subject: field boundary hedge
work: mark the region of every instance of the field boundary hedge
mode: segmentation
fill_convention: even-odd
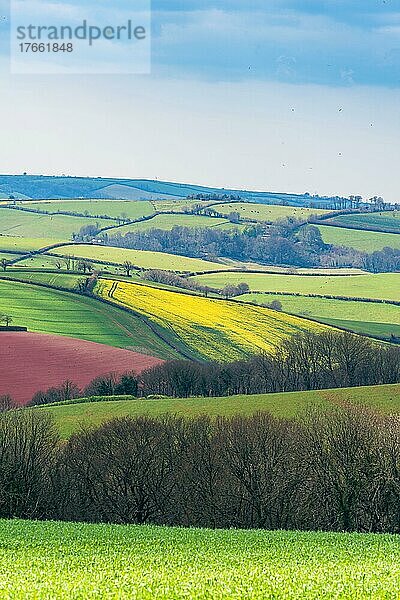
[[[320,272],[316,273],[300,273],[296,272],[290,273],[286,273],[265,269],[252,269],[244,270],[231,268],[233,269],[229,269],[208,271],[192,272],[187,275],[188,278],[191,277],[206,275],[230,273],[241,273],[250,275],[253,274],[268,274],[284,276],[313,277],[359,277],[364,275],[360,273],[349,273],[345,274],[341,273],[324,273]],[[284,268],[294,268],[286,265],[276,265],[277,267]]]
[[[400,306],[400,301],[384,299],[380,299],[357,297],[345,296],[327,295],[315,294],[309,293],[309,294],[294,292],[268,291],[262,291],[252,290],[248,293],[252,294],[273,295],[277,295],[299,297],[316,298],[336,300],[350,301],[371,303],[380,304],[387,304],[396,306]]]
[[[37,405],[33,405],[32,408],[39,409],[47,409],[50,407],[62,406],[83,404],[90,403],[110,402],[129,401],[134,401],[139,399],[135,396],[125,395],[119,395],[117,396],[92,396],[79,398],[75,398],[67,400],[55,402],[52,402],[48,404]],[[144,400],[144,398],[140,398],[140,400]],[[23,407],[24,410],[27,407]]]

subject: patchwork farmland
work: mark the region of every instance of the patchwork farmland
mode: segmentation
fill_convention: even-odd
[[[242,302],[249,302],[262,305],[274,302],[279,302],[283,311],[292,314],[326,323],[333,326],[384,339],[400,338],[400,306],[384,303],[374,304],[372,309],[370,302],[364,302],[353,300],[336,300],[325,297],[319,298],[304,296],[277,294],[250,293],[242,295],[238,299]]]
[[[291,218],[306,221],[310,216],[314,215],[318,216],[327,214],[329,211],[317,208],[299,208],[287,206],[275,205],[263,205],[255,203],[250,203],[237,202],[233,203],[219,204],[214,207],[216,211],[224,215],[228,215],[233,212],[237,212],[243,218],[263,222],[273,222],[280,219]]]
[[[206,356],[196,346],[197,342],[189,343],[190,334],[177,334],[180,326],[161,316],[154,317],[151,307],[140,305],[138,315],[120,310],[117,320],[136,324],[129,336],[122,327],[113,332],[111,326],[89,326],[94,317],[79,319],[75,325],[72,318],[64,325],[57,309],[49,311],[54,318],[44,320],[20,301],[21,286],[4,280],[17,280],[49,287],[35,288],[35,294],[47,296],[43,307],[59,305],[49,300],[64,290],[72,292],[75,315],[85,314],[84,307],[96,307],[95,315],[107,314],[118,307],[100,305],[95,298],[86,298],[75,295],[82,275],[72,274],[68,269],[77,269],[82,261],[99,272],[106,271],[123,281],[124,263],[132,265],[132,276],[145,278],[145,270],[155,269],[183,274],[204,273],[186,280],[191,284],[209,287],[211,295],[225,287],[245,283],[249,284],[249,293],[238,297],[238,301],[267,305],[275,300],[281,304],[284,313],[274,313],[274,325],[269,323],[262,342],[257,342],[257,349],[273,346],[284,336],[285,327],[280,324],[282,320],[290,321],[295,314],[302,319],[303,329],[314,330],[314,321],[391,341],[399,335],[399,307],[389,304],[370,306],[359,299],[400,301],[398,275],[394,273],[369,274],[357,268],[340,269],[296,268],[297,275],[292,275],[290,266],[267,265],[213,256],[206,259],[157,251],[119,248],[96,243],[71,244],[70,237],[78,232],[81,226],[98,225],[99,217],[106,216],[99,226],[111,227],[110,233],[124,234],[129,231],[149,231],[154,227],[169,230],[178,224],[185,227],[235,228],[236,224],[207,215],[207,206],[213,205],[211,201],[202,201],[205,208],[198,214],[198,199],[159,199],[141,200],[65,199],[15,202],[16,208],[0,208],[0,251],[3,262],[15,265],[3,270],[3,311],[15,288],[17,294],[10,305],[15,323],[30,327],[34,331],[55,333],[118,346],[138,348],[165,358],[183,355]],[[310,215],[325,216],[326,209],[272,205],[236,201],[232,202],[214,202],[214,209],[228,218],[231,212],[238,212],[244,220],[268,223],[287,218],[306,220]],[[376,234],[391,243],[391,234],[345,229],[351,218],[371,223],[383,219],[395,221],[397,213],[336,216],[343,228],[319,226],[323,230],[334,231],[333,235],[358,236],[365,236],[366,245],[373,249]],[[241,342],[242,350],[233,352],[230,356],[239,356],[242,351],[249,352],[252,342]],[[141,318],[147,319],[162,331],[160,339]],[[121,219],[135,220],[151,217],[151,220],[121,226]],[[221,348],[231,343],[231,334],[223,328],[218,335],[227,337]],[[221,357],[216,345],[213,350],[208,350],[208,356]],[[235,310],[269,310],[248,307]],[[159,283],[160,291],[152,294],[162,293],[166,286]],[[200,339],[209,326],[203,324]],[[296,327],[286,326],[286,332],[295,331]],[[129,308],[130,301],[120,305]],[[42,211],[37,214],[24,209]],[[188,321],[184,329],[190,331]]]
[[[53,215],[30,213],[18,210],[5,208],[1,208],[0,217],[0,235],[5,236],[15,236],[21,238],[44,238],[49,237],[54,240],[66,241],[70,240],[73,233],[79,231],[80,228],[89,225],[96,226],[98,222],[92,218],[58,215]],[[113,223],[117,226],[117,220]]]
[[[393,531],[390,489],[381,493],[380,481],[389,481],[387,448],[395,448],[399,406],[398,344],[400,340],[400,279],[394,263],[398,234],[349,228],[394,226],[395,213],[338,215],[336,228],[324,222],[329,207],[290,197],[295,206],[259,202],[257,195],[240,199],[186,198],[178,185],[165,197],[162,183],[144,189],[125,186],[119,182],[102,180],[87,198],[28,193],[16,196],[14,208],[0,205],[0,402],[1,443],[12,442],[20,467],[26,464],[24,433],[35,430],[44,452],[39,473],[34,462],[26,471],[40,483],[19,494],[19,470],[3,468],[12,478],[0,516],[13,519],[0,523],[5,594],[14,589],[37,592],[38,597],[137,595],[141,597],[201,597],[264,598],[266,586],[272,598],[328,596],[340,583],[344,598],[372,596],[381,585],[396,597],[396,536],[384,535],[378,545],[373,535],[243,531],[239,528]],[[343,484],[341,448],[349,474],[361,472],[364,453],[374,457],[375,479],[361,482],[351,526],[346,523],[334,493]],[[324,436],[325,465],[334,464],[325,514],[320,499],[319,437]],[[388,244],[393,248],[371,263],[370,253]],[[153,524],[194,526],[196,529],[156,528]],[[91,525],[59,523],[53,520],[99,522]],[[140,526],[103,525],[102,520]],[[355,439],[361,444],[355,453],[348,443]],[[76,193],[78,181],[66,181]]]
[[[127,200],[123,201],[87,200],[44,200],[40,202],[23,202],[17,203],[17,207],[25,208],[48,212],[54,214],[61,213],[80,213],[85,215],[85,217],[92,217],[107,216],[110,218],[118,219],[122,217],[133,220],[152,215],[155,212],[152,203],[148,201],[140,201],[134,202]]]
[[[276,347],[282,339],[302,331],[322,331],[324,327],[298,318],[280,314],[267,309],[199,297],[155,288],[143,285],[100,279],[95,292],[101,297],[108,299],[119,305],[125,306],[150,319],[164,328],[170,330],[200,357],[221,360],[233,360],[258,352]]]
[[[400,600],[400,208],[398,166],[400,155],[400,0],[274,0],[146,1],[134,12],[131,3],[18,0],[0,14],[0,31],[8,38],[2,52],[0,164],[14,175],[0,174],[0,600]]]
[[[364,229],[375,228],[384,232],[386,230],[392,230],[400,232],[400,211],[391,211],[389,212],[376,212],[370,213],[345,215],[337,216],[331,219],[332,222],[345,227],[352,227],[360,229]]]
[[[4,281],[0,282],[0,313],[12,313],[14,325],[27,327],[31,332],[54,334],[98,343],[120,348],[133,349],[138,352],[142,351],[161,358],[176,358],[181,356],[179,349],[175,349],[168,341],[170,336],[166,331],[164,336],[161,328],[151,328],[141,319],[114,306],[105,305],[92,298],[50,288],[12,281]]]

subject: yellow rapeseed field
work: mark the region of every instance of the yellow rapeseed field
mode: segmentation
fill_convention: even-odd
[[[101,279],[95,291],[101,296],[112,300],[118,304],[129,307],[172,332],[186,343],[186,345],[203,357],[226,361],[239,358],[265,350],[270,350],[279,345],[284,338],[302,331],[321,331],[325,326],[265,308],[221,300],[209,299],[134,283],[105,280]]]

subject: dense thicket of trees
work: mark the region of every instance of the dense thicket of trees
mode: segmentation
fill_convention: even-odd
[[[398,416],[385,416],[361,407],[333,407],[325,409],[311,409],[296,420],[277,419],[264,412],[247,417],[184,419],[168,416],[155,419],[146,417],[117,419],[94,429],[83,429],[63,443],[58,439],[51,421],[44,411],[36,409],[14,411],[0,414],[0,517],[50,519],[87,522],[144,523],[222,528],[246,528],[386,532],[400,533],[400,421]]]
[[[242,232],[238,230],[226,231],[215,228],[200,229],[176,226],[169,231],[153,229],[109,236],[103,235],[103,241],[112,246],[142,250],[156,251],[214,260],[220,257],[243,261],[250,261],[263,264],[303,267],[319,266],[328,267],[351,267],[362,268],[374,272],[386,272],[400,270],[400,250],[388,248],[370,254],[350,248],[332,246],[324,243],[318,228],[313,225],[301,226],[302,222],[292,219],[287,219],[276,223],[267,230],[261,224],[249,226]]]
[[[376,273],[381,272],[395,272],[400,271],[400,250],[387,247],[380,251],[375,251],[365,257],[363,265],[366,270]]]
[[[151,229],[147,231],[128,233],[124,235],[119,234],[106,238],[106,242],[113,246],[179,254],[191,257],[205,257],[212,259],[223,257],[244,261],[251,260],[255,262],[271,264],[282,264],[298,266],[310,266],[319,264],[319,255],[323,250],[328,248],[323,243],[318,229],[311,225],[306,228],[313,232],[308,237],[305,233],[301,239],[294,238],[297,222],[286,222],[270,229],[268,237],[263,226],[257,225],[248,227],[243,234],[238,230],[231,232],[213,228],[201,229],[176,226],[170,231]]]
[[[33,398],[31,404],[46,404],[80,397],[126,395],[146,397],[150,395],[177,397],[204,396],[224,396],[238,394],[250,394],[336,388],[400,382],[400,347],[380,344],[365,338],[344,332],[327,331],[319,334],[303,333],[286,340],[278,350],[229,363],[207,362],[194,362],[182,360],[173,360],[147,370],[138,377],[128,373],[121,377],[111,374],[95,379],[85,390],[79,390],[75,385],[68,381],[58,388],[52,388],[44,392],[38,392]]]

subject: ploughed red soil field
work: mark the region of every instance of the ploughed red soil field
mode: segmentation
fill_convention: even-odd
[[[137,373],[164,362],[157,358],[92,342],[83,341],[66,337],[25,332],[0,332],[0,396],[8,394],[21,405],[26,404],[37,391],[60,385],[67,380],[73,381],[82,389],[96,377],[113,372],[121,374],[130,371]]]

